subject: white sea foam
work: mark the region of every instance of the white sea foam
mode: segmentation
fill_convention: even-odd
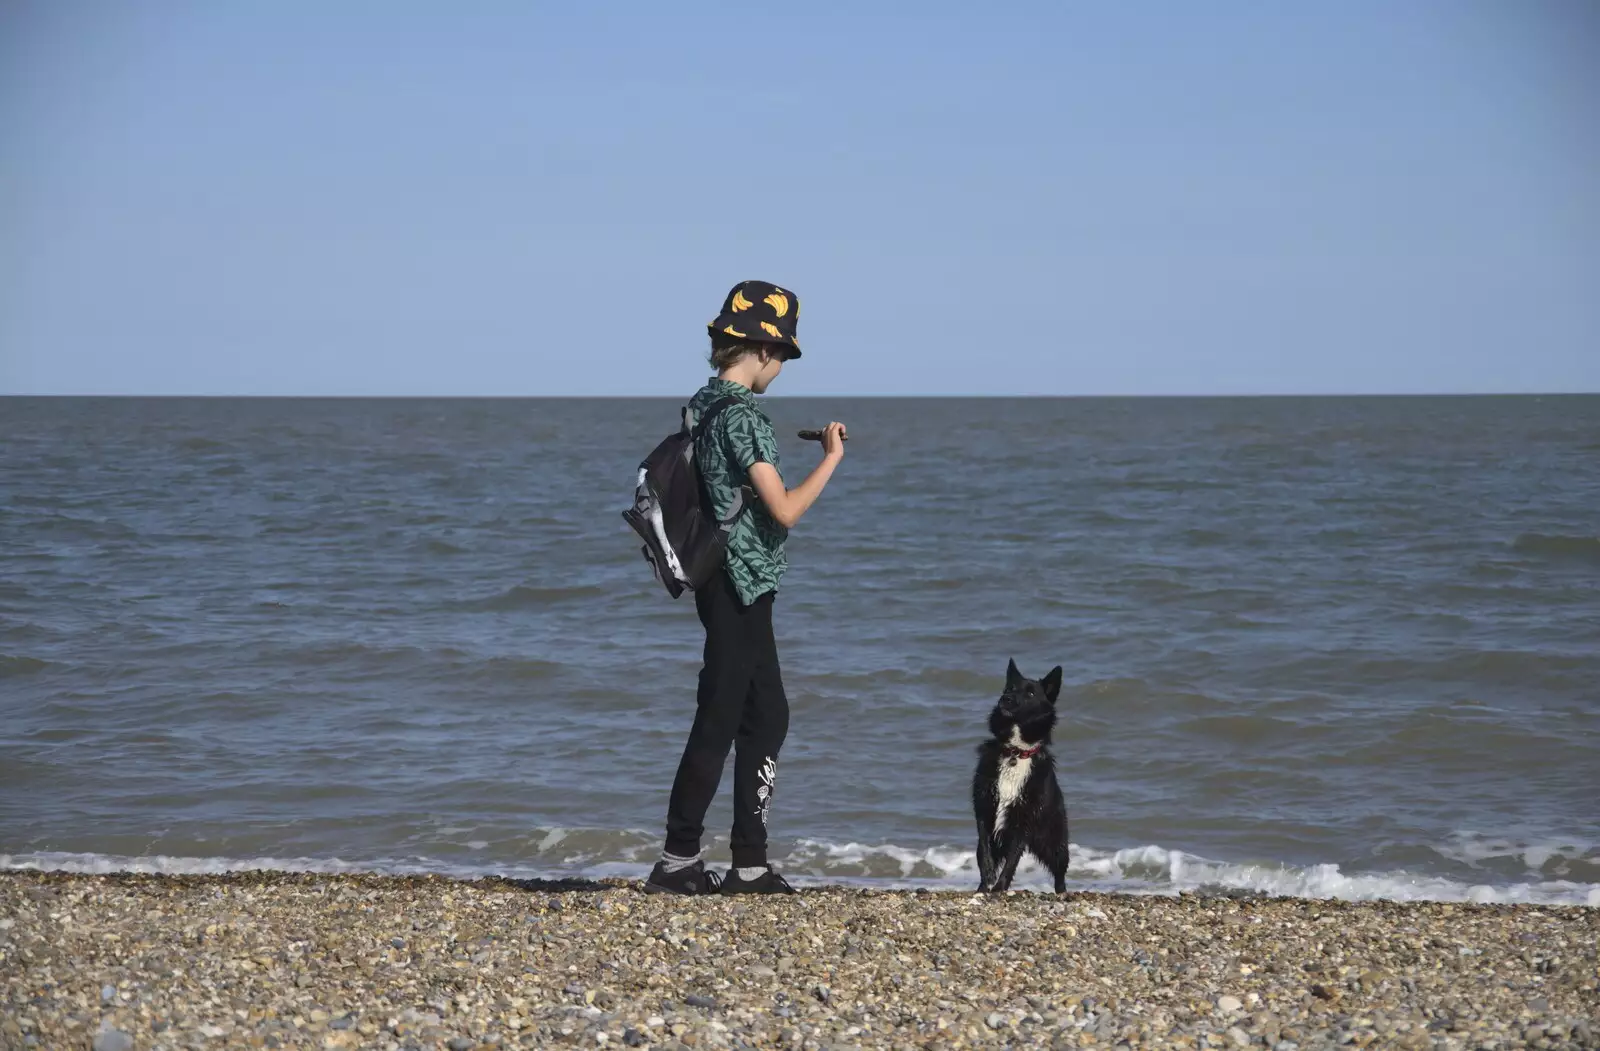
[[[1557,875],[1574,866],[1600,866],[1600,843],[1571,837],[1554,837],[1534,838],[1491,835],[1477,832],[1461,831],[1453,835],[1448,842],[1432,848],[1441,856],[1474,868],[1481,868],[1494,864],[1519,864],[1529,873],[1545,873],[1553,869]]]
[[[1600,885],[1557,880],[1491,884],[1466,882],[1408,872],[1346,873],[1332,863],[1301,867],[1269,862],[1223,862],[1153,845],[1105,851],[1074,845],[1068,886],[1076,889],[1138,894],[1237,891],[1277,896],[1318,899],[1554,904],[1600,906]],[[782,863],[787,871],[827,881],[887,883],[904,886],[943,886],[976,887],[978,880],[975,852],[946,846],[916,850],[891,845],[834,844],[803,839]],[[1018,867],[1018,889],[1049,890],[1050,875],[1029,857]],[[938,874],[918,879],[928,869]],[[884,871],[893,865],[899,874]]]
[[[1070,889],[1135,894],[1242,892],[1311,899],[1515,903],[1600,907],[1600,884],[1553,880],[1475,883],[1409,872],[1347,873],[1334,863],[1299,867],[1269,862],[1223,862],[1153,845],[1106,851],[1074,845],[1069,880]],[[138,857],[58,852],[0,854],[0,870],[33,870],[83,873],[212,874],[249,871],[340,874],[440,875],[466,879],[494,876],[513,878],[642,878],[648,871],[652,852],[637,845],[637,833],[621,833],[629,841],[615,850],[589,850],[541,857],[538,848],[524,861],[504,864],[486,860],[468,864],[425,857],[355,861],[332,858],[278,857],[231,858],[155,855]],[[774,862],[799,885],[843,884],[889,888],[972,889],[979,883],[974,851],[948,846],[912,847],[805,839]],[[1029,858],[1018,869],[1017,889],[1049,891],[1049,874]],[[547,849],[567,838],[568,830],[540,830],[537,846]]]

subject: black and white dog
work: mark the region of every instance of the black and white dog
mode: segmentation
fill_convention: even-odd
[[[1059,665],[1041,680],[1024,679],[1013,660],[1008,664],[1005,689],[988,718],[992,739],[981,745],[972,788],[979,837],[977,855],[981,878],[980,890],[999,893],[1008,890],[1024,850],[1032,854],[1052,872],[1056,893],[1064,893],[1069,856],[1067,813],[1049,748],[1063,672]]]

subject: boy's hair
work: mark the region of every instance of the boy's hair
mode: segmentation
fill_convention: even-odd
[[[755,341],[744,340],[719,332],[713,332],[710,337],[711,345],[709,361],[714,370],[721,372],[735,365],[747,354],[757,354],[765,352],[775,352],[781,349],[771,344]]]

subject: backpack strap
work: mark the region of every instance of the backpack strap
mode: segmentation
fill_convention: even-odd
[[[733,501],[728,515],[718,520],[719,526],[728,527],[735,523],[755,500],[755,495],[753,490],[746,486],[740,486],[735,492]]]
[[[737,396],[728,395],[712,403],[699,417],[693,427],[691,433],[693,438],[697,442],[714,418],[730,405],[740,400]]]
[[[729,395],[723,397],[712,403],[696,421],[691,431],[691,437],[696,443],[717,415],[732,404],[741,400],[736,396]],[[728,516],[717,520],[720,526],[727,527],[737,521],[755,499],[755,493],[746,486],[741,486],[735,492],[733,502]],[[709,503],[702,490],[702,499]]]

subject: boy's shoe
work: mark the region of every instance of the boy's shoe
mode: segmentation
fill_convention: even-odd
[[[740,878],[737,869],[731,868],[721,883],[720,893],[724,895],[747,894],[795,894],[796,890],[785,881],[781,875],[768,866],[763,874],[755,879],[747,881]]]
[[[717,874],[707,871],[702,860],[697,860],[691,865],[669,872],[665,869],[665,863],[658,861],[646,881],[643,888],[646,893],[690,895],[715,894],[723,882]]]

